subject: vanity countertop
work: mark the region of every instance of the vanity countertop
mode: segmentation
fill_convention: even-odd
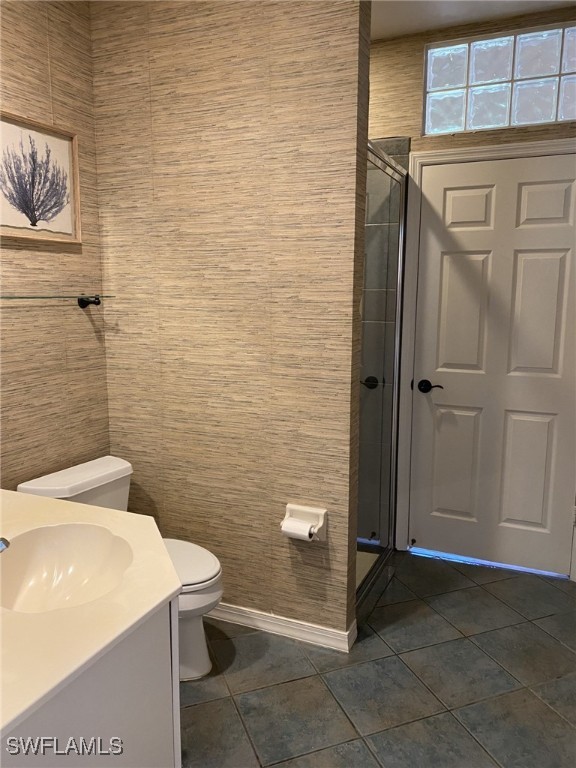
[[[127,541],[132,550],[132,561],[125,571],[119,584],[106,594],[82,605],[36,613],[24,613],[0,607],[1,682],[0,687],[0,728],[5,732],[9,731],[161,607],[180,593],[181,585],[153,517],[54,499],[2,490],[0,494],[0,535],[10,540],[25,532],[39,527],[73,523],[87,523],[104,527]]]

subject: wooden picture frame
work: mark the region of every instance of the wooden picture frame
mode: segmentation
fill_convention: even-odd
[[[10,113],[0,111],[0,235],[10,240],[81,244],[80,193],[77,134],[59,127],[39,123]]]

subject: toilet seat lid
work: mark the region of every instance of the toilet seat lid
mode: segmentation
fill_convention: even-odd
[[[221,567],[217,558],[209,551],[191,542],[174,539],[164,539],[164,543],[172,560],[173,564],[183,586],[198,584],[212,579],[220,573]]]

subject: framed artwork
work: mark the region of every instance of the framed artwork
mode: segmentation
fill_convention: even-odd
[[[34,122],[3,112],[0,115],[0,233],[3,238],[52,242],[81,243],[78,157],[77,140],[76,134],[60,128]]]

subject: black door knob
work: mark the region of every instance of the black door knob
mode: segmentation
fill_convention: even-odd
[[[365,386],[370,389],[373,389],[377,387],[379,382],[377,378],[373,376],[369,376],[363,381],[360,382]]]
[[[417,387],[419,391],[425,394],[430,392],[434,388],[439,388],[444,389],[443,385],[432,385],[430,381],[426,379],[423,379],[418,382]]]

